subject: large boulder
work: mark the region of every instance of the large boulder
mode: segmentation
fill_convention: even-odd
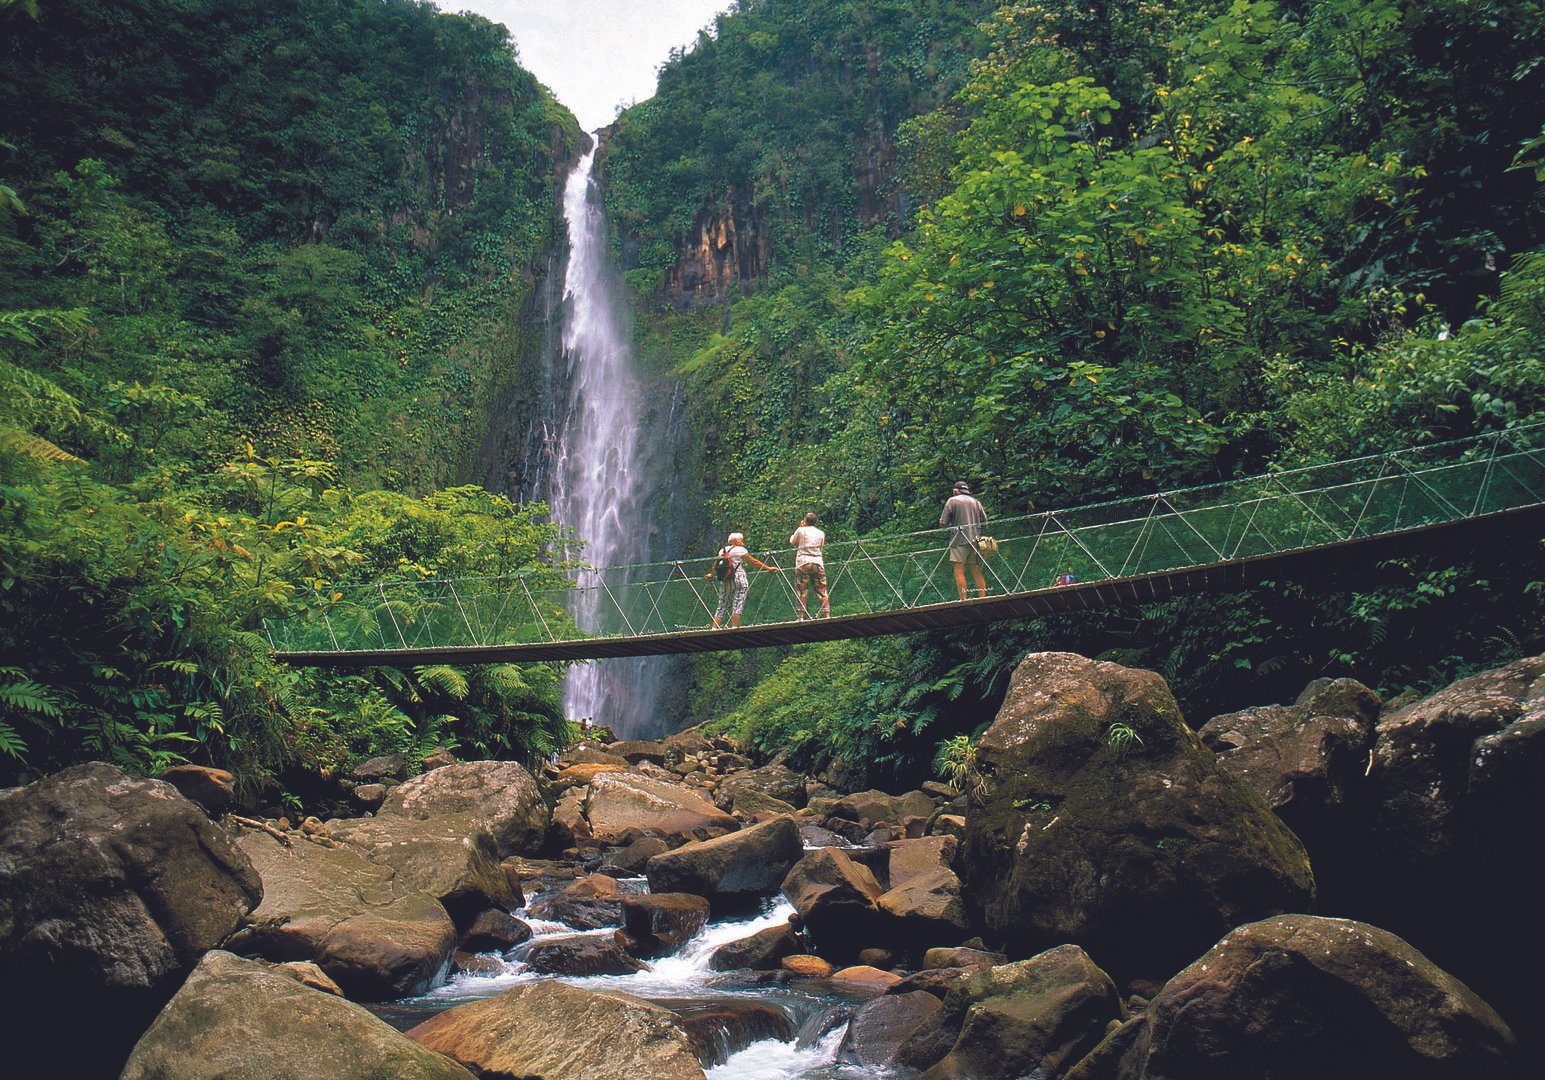
[[[821,848],[806,854],[789,872],[782,884],[782,893],[795,908],[807,933],[820,949],[834,959],[848,959],[885,936],[887,918],[880,911],[877,902],[883,891],[871,871],[837,848]]]
[[[891,936],[905,943],[914,954],[921,955],[924,950],[937,945],[954,945],[970,936],[971,930],[960,879],[949,867],[938,866],[930,870],[909,876],[880,896],[876,903],[881,910],[901,923],[900,931]]]
[[[635,956],[646,959],[667,955],[678,951],[707,924],[710,912],[709,902],[700,896],[687,893],[655,892],[625,897],[623,901],[623,930],[629,940],[628,951]]]
[[[960,982],[946,994],[940,1018],[946,1028],[958,1028],[958,1039],[944,1059],[923,1074],[924,1080],[1010,1080],[1030,1076],[1055,1080],[1097,1046],[1110,1023],[1126,1016],[1114,982],[1078,946],[1064,945],[1025,961],[981,970]],[[925,1028],[913,1039],[929,1037]],[[910,1055],[900,1055],[915,1061],[915,1047]]]
[[[492,906],[508,910],[520,907],[519,900],[501,866],[497,843],[478,818],[465,814],[438,814],[424,821],[385,813],[373,818],[334,820],[326,823],[329,836],[363,851],[370,859],[393,869],[401,883],[435,897],[463,929],[476,914]],[[448,766],[438,771],[445,772],[460,766]]]
[[[607,844],[620,844],[647,830],[676,845],[737,830],[740,826],[735,818],[685,787],[632,773],[615,772],[598,775],[590,786],[585,812],[594,839]]]
[[[263,899],[229,941],[232,950],[277,961],[312,960],[354,999],[386,1000],[418,993],[428,988],[448,962],[456,941],[456,926],[435,898],[401,883],[390,868],[370,861],[356,850],[298,841],[286,848],[265,833],[244,833],[237,842],[263,879]]]
[[[1485,1002],[1399,937],[1361,922],[1290,914],[1239,927],[1167,983],[1152,1002],[1136,1030],[1119,1033],[1125,1049],[1090,1075],[1132,1080],[1185,1077],[1189,1080],[1264,1080],[1275,1077],[1315,1077],[1321,1080],[1355,1080],[1382,1075],[1440,1080],[1481,1080],[1509,1076],[1517,1048],[1511,1031]]]
[[[1539,823],[1545,815],[1545,656],[1536,656],[1462,680],[1379,719],[1369,777],[1374,797],[1372,836],[1365,850],[1367,900],[1356,911],[1374,915],[1380,925],[1400,934],[1496,1004],[1518,1028],[1534,1023],[1534,1010],[1510,1003],[1538,999],[1538,971],[1545,966],[1545,921],[1504,917],[1511,899],[1535,895],[1542,853]]]
[[[0,794],[0,977],[11,990],[7,1021],[16,1060],[42,1060],[28,1048],[71,1046],[71,1065],[84,1076],[115,1070],[146,1026],[204,952],[220,944],[262,896],[262,883],[246,857],[205,812],[165,782],[132,779],[108,764],[96,763],[72,767],[44,780]],[[79,1016],[92,1016],[92,1038],[80,1039]]]
[[[1367,772],[1380,704],[1376,694],[1353,679],[1315,679],[1292,705],[1259,707],[1214,717],[1198,730],[1204,743],[1218,754],[1221,763],[1253,789],[1305,844],[1314,867],[1321,903],[1338,901],[1349,879],[1366,863]]]
[[[888,851],[886,884],[892,888],[905,884],[909,879],[932,871],[938,868],[952,868],[958,845],[958,838],[951,836],[930,836],[893,841],[887,845]]]
[[[552,980],[515,987],[497,996],[449,1009],[409,1031],[407,1037],[461,1062],[485,1076],[539,1077],[543,1080],[616,1080],[619,1076],[657,1080],[704,1080],[704,1073],[677,1018],[669,1010],[626,994],[587,991]]]
[[[536,853],[542,845],[548,822],[548,811],[534,778],[521,766],[513,762],[479,761],[458,763],[437,768],[393,788],[378,812],[382,815],[395,815],[425,821],[442,815],[469,816],[492,835],[499,857]]]
[[[122,1080],[269,1080],[280,1077],[326,1077],[330,1080],[471,1080],[472,1074],[453,1060],[417,1044],[360,1006],[305,986],[292,977],[223,951],[209,952],[136,1045],[122,1073]]]
[[[1028,655],[1014,673],[1004,704],[977,746],[985,790],[973,796],[968,829],[955,863],[988,939],[1021,956],[1069,941],[1084,946],[1121,978],[1164,979],[1240,922],[1307,907],[1314,896],[1312,873],[1302,845],[1249,787],[1223,767],[1184,723],[1172,695],[1159,675],[1066,653]]]
[[[784,877],[804,852],[798,827],[791,817],[781,816],[748,829],[689,844],[650,858],[645,870],[651,891],[693,893],[707,898],[717,911],[733,910],[777,891]]]

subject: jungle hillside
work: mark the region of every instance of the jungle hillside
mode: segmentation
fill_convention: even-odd
[[[735,528],[774,549],[808,510],[835,539],[932,527],[952,481],[965,479],[999,517],[1069,506],[1507,428],[1538,417],[1544,389],[1545,34],[1538,3],[1136,2],[971,4],[746,0],[662,70],[658,97],[625,111],[603,141],[609,213],[637,307],[640,351],[687,384],[707,550]],[[939,746],[959,745],[991,720],[1012,667],[1027,649],[1068,649],[1161,671],[1195,720],[1261,700],[1291,700],[1310,678],[1352,674],[1391,699],[1541,648],[1545,592],[1539,537],[1504,537],[1492,551],[1411,557],[1311,580],[1273,582],[1238,596],[1180,599],[1115,613],[696,661],[693,715],[806,766],[834,759],[915,780]]]

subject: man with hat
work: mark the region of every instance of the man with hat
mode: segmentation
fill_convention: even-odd
[[[987,515],[981,503],[971,495],[969,484],[962,480],[953,484],[951,496],[944,505],[939,522],[940,528],[952,528],[948,549],[948,557],[952,565],[959,600],[967,599],[966,569],[970,568],[979,598],[986,595],[987,587],[977,543],[981,535],[981,527],[987,520]]]

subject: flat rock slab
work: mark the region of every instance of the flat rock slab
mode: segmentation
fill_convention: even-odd
[[[533,776],[514,762],[477,761],[458,763],[437,768],[393,788],[379,812],[426,821],[443,815],[469,815],[493,836],[499,858],[539,851],[548,825],[548,810]]]
[[[409,1039],[361,1007],[329,994],[308,988],[290,976],[222,951],[208,953],[135,1047],[120,1080],[270,1080],[287,1077],[313,1077],[334,1080],[471,1080],[472,1074],[456,1062]]]
[[[684,786],[654,779],[630,772],[613,772],[597,775],[591,784],[585,807],[592,837],[605,844],[621,844],[647,829],[676,845],[736,830],[740,827],[736,819]]]
[[[483,1075],[560,1080],[706,1080],[683,1026],[670,1010],[625,994],[588,991],[556,982],[543,982],[514,988],[495,997],[452,1008],[408,1032],[410,1039],[459,1061]]]
[[[277,961],[313,960],[352,997],[364,1000],[386,1000],[426,990],[450,956],[455,943],[456,929],[443,907],[433,897],[399,882],[394,871],[349,848],[330,848],[299,840],[287,849],[264,833],[245,833],[238,842],[264,880],[264,899],[230,941],[231,948]]]

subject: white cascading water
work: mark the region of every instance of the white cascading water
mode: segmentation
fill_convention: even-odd
[[[553,517],[586,543],[583,558],[595,568],[643,562],[648,558],[648,533],[645,522],[650,479],[646,474],[648,446],[643,435],[644,395],[636,374],[615,271],[608,257],[606,224],[592,174],[596,151],[593,146],[568,177],[563,200],[570,247],[565,281],[561,360],[568,395],[549,481],[549,501]],[[570,719],[590,717],[623,733],[652,698],[652,669],[634,660],[605,667],[595,663],[571,666],[565,683],[564,708]],[[575,591],[570,611],[581,628],[598,632],[600,590],[581,588]]]

